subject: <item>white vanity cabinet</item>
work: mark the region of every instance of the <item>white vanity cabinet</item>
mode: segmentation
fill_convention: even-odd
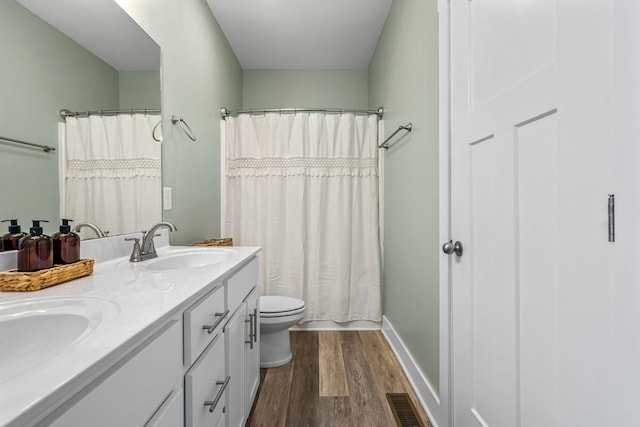
[[[213,426],[244,427],[259,385],[259,314],[257,290],[258,264],[257,258],[253,258],[249,263],[225,280],[219,288],[203,298],[186,311],[184,316],[185,330],[185,365],[189,366],[185,378],[185,419],[187,427]],[[222,289],[226,294],[226,304],[221,303],[223,296]]]
[[[82,427],[90,425],[94,427],[131,426],[156,426],[167,425],[170,420],[183,419],[182,390],[181,380],[183,372],[182,359],[182,323],[177,320],[172,320],[128,354],[106,373],[83,391],[83,396],[74,403],[68,402],[42,421],[40,425],[49,425],[57,427]],[[55,418],[61,412],[60,416]]]
[[[230,304],[234,304],[235,310],[231,318],[225,327],[225,337],[228,350],[227,357],[227,369],[230,376],[227,427],[241,427],[245,425],[248,416],[259,384],[259,316],[257,283],[258,271],[258,260],[254,258],[246,267],[227,280],[228,299]]]
[[[195,274],[185,273],[186,279],[181,283],[175,281],[175,286],[192,286],[187,293],[178,288],[159,295],[157,287],[151,285],[142,293],[128,295],[129,289],[113,283],[114,276],[139,280],[124,268],[105,276],[104,288],[114,293],[107,293],[122,307],[122,317],[104,324],[104,339],[114,341],[113,347],[98,340],[100,329],[93,332],[94,346],[103,345],[108,353],[96,359],[89,368],[78,372],[66,389],[56,390],[43,406],[22,412],[4,424],[0,411],[0,424],[9,426],[100,427],[126,426],[147,427],[243,427],[249,414],[259,383],[259,301],[257,288],[258,268],[257,248],[240,248],[235,251],[246,257],[226,269],[213,270],[209,280],[202,270]],[[145,289],[144,279],[150,279],[151,275],[140,274],[140,288]],[[151,301],[166,304],[166,308],[157,306],[150,307]],[[175,274],[166,273],[166,280],[175,280]],[[134,336],[131,321],[139,322]],[[79,286],[90,280],[79,279]],[[188,283],[191,277],[196,277],[195,283]],[[91,279],[101,284],[99,276]],[[127,340],[118,339],[127,333]],[[92,350],[87,343],[87,354]],[[114,296],[126,295],[119,300]]]

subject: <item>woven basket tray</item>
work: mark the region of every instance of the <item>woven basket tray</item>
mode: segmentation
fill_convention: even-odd
[[[233,242],[232,238],[221,238],[217,239],[211,239],[198,242],[191,244],[194,246],[233,246]]]
[[[55,265],[51,268],[34,272],[22,272],[15,270],[0,272],[0,291],[34,291],[69,281],[78,278],[92,274],[94,263],[94,259],[82,259],[75,263],[63,265]]]

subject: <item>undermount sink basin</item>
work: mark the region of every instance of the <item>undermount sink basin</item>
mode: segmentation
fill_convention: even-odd
[[[229,250],[215,249],[208,250],[188,251],[167,254],[146,262],[146,268],[150,270],[170,270],[210,266],[224,261],[230,258],[233,254]]]
[[[233,249],[228,249],[204,247],[173,247],[167,250],[159,250],[158,257],[148,260],[134,263],[127,261],[123,261],[117,264],[115,268],[122,269],[146,270],[155,271],[164,271],[188,269],[211,266],[225,261],[232,257],[236,253]]]
[[[73,345],[91,333],[105,318],[116,316],[119,311],[116,304],[107,300],[96,298],[72,297],[53,297],[49,298],[38,298],[30,300],[0,304],[0,385],[59,356],[64,352],[72,349]]]

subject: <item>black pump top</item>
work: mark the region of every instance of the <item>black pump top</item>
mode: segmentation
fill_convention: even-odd
[[[7,219],[0,222],[6,222],[10,221],[12,223],[11,224],[8,228],[8,230],[10,234],[14,234],[21,233],[21,228],[18,224],[18,220],[16,219]]]
[[[33,224],[33,225],[30,229],[30,235],[35,236],[39,236],[43,234],[43,230],[40,226],[40,222],[50,222],[46,220],[32,220]]]
[[[70,233],[71,229],[69,222],[70,222],[74,221],[70,219],[61,219],[62,223],[60,226],[59,231],[60,229],[60,233],[66,234]]]

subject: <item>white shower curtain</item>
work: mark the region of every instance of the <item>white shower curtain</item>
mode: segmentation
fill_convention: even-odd
[[[381,321],[381,276],[378,208],[377,117],[346,114],[299,113],[293,114],[240,115],[236,118],[227,117],[224,130],[226,165],[225,211],[223,215],[223,233],[234,238],[234,244],[262,246],[259,283],[262,295],[280,295],[301,298],[307,303],[306,320],[331,320],[337,322],[361,320]]]
[[[61,173],[64,178],[64,205],[62,216],[80,222],[91,222],[114,235],[147,229],[161,220],[161,144],[152,139],[153,128],[160,120],[160,114],[120,114],[113,116],[68,117],[63,125],[61,157]]]

